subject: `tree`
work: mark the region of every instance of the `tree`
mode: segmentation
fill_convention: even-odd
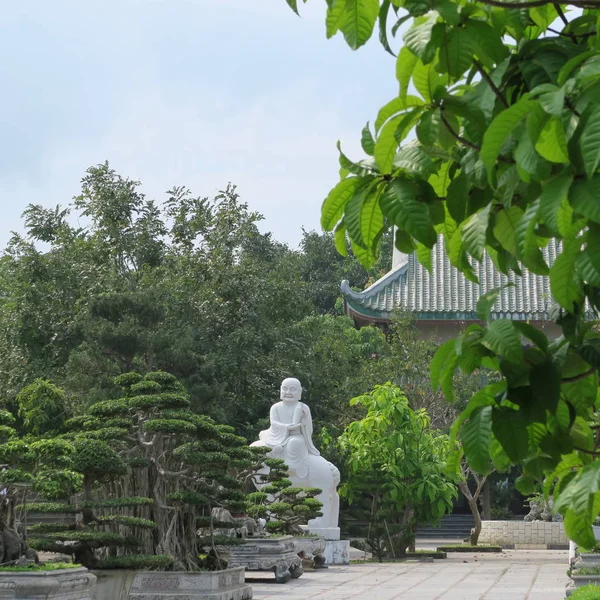
[[[402,390],[390,384],[375,387],[371,393],[352,399],[350,404],[363,406],[367,413],[362,419],[349,424],[340,439],[340,443],[347,453],[348,472],[346,481],[341,486],[340,493],[351,502],[365,501],[364,512],[368,515],[370,532],[367,540],[380,559],[386,554],[403,557],[407,548],[414,540],[416,528],[419,524],[438,521],[449,510],[456,495],[456,487],[443,474],[443,462],[449,451],[448,437],[431,430],[429,418],[424,410],[412,411]]]
[[[518,488],[526,494],[536,480],[543,480],[545,492],[554,496],[556,509],[564,515],[567,535],[584,546],[593,546],[592,520],[600,513],[597,479],[599,468],[596,406],[600,360],[600,336],[585,316],[600,309],[600,215],[597,198],[600,181],[600,79],[597,23],[600,5],[597,0],[574,0],[563,6],[548,0],[515,2],[484,0],[466,4],[451,0],[404,2],[397,0],[327,0],[327,36],[341,32],[353,50],[365,44],[379,21],[381,45],[392,53],[388,19],[397,19],[391,31],[405,31],[395,67],[400,92],[378,112],[373,127],[365,126],[360,140],[367,159],[353,161],[340,152],[342,178],[323,202],[321,223],[326,232],[333,229],[337,247],[344,254],[348,237],[355,255],[365,267],[374,263],[381,234],[393,224],[398,228],[394,244],[404,252],[416,251],[422,263],[429,268],[431,247],[442,241],[450,262],[476,284],[478,280],[472,265],[487,252],[502,273],[519,275],[523,268],[548,277],[555,305],[550,312],[563,334],[554,341],[527,323],[502,319],[488,322],[488,314],[498,295],[498,289],[481,299],[478,312],[484,325],[472,324],[459,338],[444,344],[432,362],[432,382],[448,390],[456,368],[468,373],[484,365],[502,378],[474,396],[456,422],[466,459],[474,470],[485,474],[489,461],[524,465]],[[549,265],[544,249],[560,255]]]
[[[264,462],[263,468],[256,472],[253,477],[254,483],[259,490],[248,494],[247,511],[250,516],[256,518],[266,518],[266,530],[270,533],[297,535],[304,535],[301,525],[306,525],[308,521],[323,515],[320,511],[322,504],[316,497],[323,491],[318,488],[307,488],[293,487],[291,482],[288,478],[289,469],[284,460],[279,459],[267,458]]]

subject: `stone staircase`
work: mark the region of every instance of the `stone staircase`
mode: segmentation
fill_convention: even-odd
[[[453,514],[443,516],[441,522],[436,526],[428,526],[418,527],[416,535],[417,539],[464,539],[469,535],[474,523],[472,515]]]

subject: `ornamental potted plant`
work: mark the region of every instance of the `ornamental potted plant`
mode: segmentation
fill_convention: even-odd
[[[25,421],[23,435],[19,435],[15,427],[15,417],[8,410],[0,409],[0,569],[0,586],[3,598],[46,597],[50,595],[57,600],[90,600],[92,588],[96,578],[79,564],[67,563],[40,563],[37,553],[29,547],[25,530],[19,519],[28,507],[26,500],[31,494],[40,493],[51,499],[71,493],[81,485],[82,477],[68,468],[70,446],[54,439],[45,439],[33,434]],[[52,386],[46,382],[38,381],[24,390],[30,399],[46,392],[54,392]]]
[[[266,448],[251,448],[257,459],[252,478],[259,490],[248,494],[247,513],[253,518],[266,520],[265,530],[267,535],[261,539],[254,539],[242,548],[230,550],[231,560],[236,564],[243,564],[247,570],[273,570],[277,583],[285,583],[291,578],[298,578],[303,574],[302,557],[315,557],[318,565],[323,565],[322,554],[326,546],[323,537],[306,535],[302,527],[311,519],[319,516],[322,503],[315,498],[322,491],[317,488],[306,489],[294,486],[288,478],[289,470],[285,462],[279,459],[265,458]]]
[[[176,592],[186,591],[189,597],[241,600],[251,597],[251,587],[245,584],[243,568],[229,568],[218,550],[220,540],[215,533],[218,523],[212,514],[215,507],[239,511],[245,505],[245,495],[232,470],[246,465],[251,456],[244,439],[234,434],[232,428],[215,424],[210,418],[190,412],[190,400],[183,387],[173,375],[156,371],[143,377],[136,373],[126,373],[115,380],[123,389],[123,397],[93,404],[86,414],[66,422],[72,431],[64,436],[75,449],[74,466],[83,474],[83,497],[75,502],[75,511],[81,515],[76,527],[68,530],[39,532],[31,544],[48,549],[50,539],[55,550],[70,551],[98,575],[97,600],[126,600],[130,593],[169,598]],[[140,569],[156,571],[151,576],[140,573]]]

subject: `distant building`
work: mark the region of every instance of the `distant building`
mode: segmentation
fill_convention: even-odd
[[[443,238],[440,237],[432,254],[432,273],[428,272],[418,261],[415,253],[408,255],[394,249],[392,270],[364,291],[353,291],[346,280],[341,285],[346,312],[359,327],[370,324],[386,326],[395,310],[406,310],[412,312],[422,333],[443,340],[453,337],[471,322],[479,321],[476,311],[477,301],[482,294],[509,282],[515,284],[503,290],[492,309],[491,318],[504,318],[527,321],[539,328],[544,328],[553,337],[561,332],[549,318],[549,309],[553,301],[548,277],[536,275],[523,268],[523,276],[512,274],[508,277],[497,270],[489,256],[485,254],[481,263],[472,262],[479,284],[470,281],[449,262],[445,252]],[[558,246],[555,240],[551,240],[548,246],[541,251],[550,267],[558,255]]]

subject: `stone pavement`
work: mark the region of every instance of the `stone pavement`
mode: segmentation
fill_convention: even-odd
[[[432,563],[420,562],[392,563],[368,563],[331,567],[325,570],[307,572],[298,579],[282,585],[268,582],[252,583],[254,600],[486,600],[562,600],[565,596],[565,587],[567,583],[567,551],[534,551],[520,550],[494,554],[473,553],[465,554],[451,553],[446,560],[436,560]]]

